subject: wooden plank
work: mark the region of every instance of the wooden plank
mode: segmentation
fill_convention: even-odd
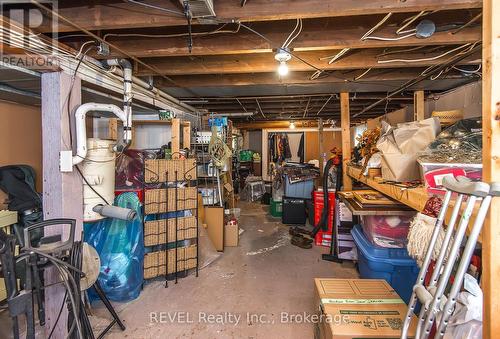
[[[320,83],[341,84],[345,84],[345,81],[341,78],[345,78],[346,74],[333,74],[329,77],[321,77],[314,80],[310,80],[311,70],[290,72],[286,77],[279,77],[275,69],[272,72],[265,73],[226,74],[223,76],[216,74],[210,74],[198,75],[194,77],[190,75],[176,75],[171,77],[178,86],[183,87],[203,87],[226,86],[240,86],[260,84],[316,84]],[[385,69],[373,69],[358,81],[358,83],[378,81],[407,81],[415,78],[424,70],[421,68],[394,68],[389,71]],[[171,87],[172,83],[165,80],[159,77],[155,77],[154,82],[159,88]],[[461,77],[458,73],[452,70],[447,74],[447,78],[457,78]],[[354,71],[347,76],[353,78],[363,72],[358,71]]]
[[[343,173],[343,190],[352,190],[352,181],[347,172],[347,165],[351,158],[351,146],[350,123],[349,93],[345,92],[340,93],[341,107],[341,118],[342,140],[342,151]]]
[[[83,189],[82,180],[76,170],[68,173],[62,173],[59,169],[59,161],[60,151],[67,150],[72,150],[70,136],[68,106],[72,114],[81,101],[81,82],[78,77],[73,80],[71,76],[61,72],[43,73],[41,77],[42,97],[42,129],[43,151],[43,205],[44,219],[61,218],[72,218],[77,220],[77,226],[75,236],[79,241],[82,230],[83,208]],[[44,328],[47,337],[55,323],[65,290],[62,285],[55,285],[45,289],[45,304],[47,324]],[[54,337],[59,338],[65,337],[67,332],[67,310],[65,307],[54,333]],[[63,234],[63,240],[69,235],[67,228],[62,226],[45,227],[45,236]],[[55,269],[45,271],[45,281],[47,285],[61,280]],[[71,90],[70,104],[66,103]]]
[[[418,211],[422,211],[429,197],[429,196],[426,190],[423,186],[409,189],[401,188],[394,185],[386,184],[381,183],[381,180],[371,179],[361,175],[361,167],[347,166],[347,174],[353,179],[365,184],[378,191]],[[474,221],[479,204],[477,204],[472,215],[472,220],[469,224],[468,232]],[[451,208],[450,208],[446,216],[446,222],[448,222],[451,214]],[[450,204],[450,207],[454,206],[453,200]],[[479,239],[481,243],[481,236]]]
[[[422,90],[418,90],[414,92],[414,121],[420,121],[425,119],[425,100],[424,91]]]
[[[190,149],[191,147],[191,124],[189,121],[182,123],[183,136],[183,140],[182,145],[183,149]]]
[[[274,53],[257,53],[255,54],[245,54],[210,56],[193,56],[189,58],[184,57],[144,58],[144,62],[164,75],[211,74],[229,74],[263,72],[276,72],[277,65],[274,59]],[[363,49],[349,54],[335,62],[329,64],[327,60],[319,60],[332,55],[331,51],[318,51],[296,52],[297,56],[309,63],[326,70],[344,70],[374,68],[372,69],[419,67],[442,64],[443,59],[426,60],[426,58],[439,55],[441,53],[417,53],[417,51],[398,55],[397,59],[421,59],[421,61],[413,62],[398,61],[387,63],[381,63],[381,61],[396,59],[390,56],[378,57],[382,50],[376,49]],[[287,64],[291,72],[304,71],[314,70],[309,65],[296,58],[292,58]],[[472,64],[477,65],[481,57],[480,53],[460,61],[460,65]],[[158,75],[148,68],[140,65],[136,74],[141,76]]]
[[[174,118],[170,121],[172,121],[171,136],[171,145],[172,157],[173,159],[181,157],[180,156],[180,119],[176,118]]]
[[[345,48],[383,48],[409,46],[432,45],[456,45],[475,42],[481,40],[481,27],[466,28],[455,35],[448,32],[437,32],[425,40],[414,37],[410,37],[406,39],[387,41],[369,39],[363,40],[359,39],[381,19],[375,16],[368,18],[364,16],[359,18],[349,18],[349,20],[328,19],[309,22],[304,27],[302,32],[293,42],[294,51],[329,50],[329,54],[334,54],[339,50]],[[236,33],[206,35],[195,40],[192,51],[187,50],[186,37],[158,38],[139,37],[117,37],[111,36],[106,39],[133,56],[140,57],[162,57],[204,55],[214,55],[260,53],[269,53],[273,51],[274,46],[254,33],[241,29]],[[272,41],[284,41],[292,29],[291,22],[263,23],[251,27]],[[377,32],[376,36],[387,37],[394,37],[394,27],[381,27]],[[125,57],[112,48],[111,57]],[[85,39],[78,43],[70,44],[78,50]],[[236,23],[233,27],[228,26],[223,30],[237,30]],[[95,58],[103,58],[94,53]],[[211,31],[210,28],[203,31]]]
[[[246,22],[306,18],[337,17],[359,15],[410,12],[419,12],[425,10],[444,10],[481,8],[482,2],[478,0],[444,0],[440,1],[430,0],[413,0],[399,1],[389,0],[367,1],[338,0],[334,1],[314,0],[309,1],[279,0],[251,0],[243,7],[239,6],[239,1],[229,0],[218,0],[215,4],[217,19],[221,22],[230,22],[236,19],[242,22]],[[186,22],[183,16],[172,15],[159,10],[149,9],[134,4],[117,2],[112,4],[105,4],[93,3],[88,5],[60,8],[59,13],[71,21],[89,30],[103,30],[145,27],[184,26]],[[147,3],[180,12],[179,8],[172,2],[160,0],[151,0]],[[59,21],[58,32],[64,32],[76,31],[74,27]],[[40,27],[44,31],[50,31],[50,22]],[[194,19],[193,24],[200,23]]]
[[[483,57],[482,72],[483,76],[482,95],[483,125],[483,179],[487,182],[500,182],[500,135],[500,126],[499,122],[500,112],[500,1],[484,0],[483,21]],[[497,255],[500,244],[500,198],[494,198],[491,205],[490,210],[483,229],[483,265],[482,286],[484,294],[483,301],[483,338],[496,338],[500,332],[500,323],[497,318],[500,313],[500,268],[500,256]]]
[[[108,122],[108,133],[107,138],[111,140],[117,140],[118,138],[118,119],[116,118],[110,118]]]

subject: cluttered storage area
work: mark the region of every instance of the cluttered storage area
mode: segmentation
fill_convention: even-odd
[[[500,4],[492,0],[336,1],[193,0],[177,1],[0,1],[0,338],[86,339],[91,338],[308,338],[320,339],[369,338],[496,338],[500,332],[500,256],[500,197]]]

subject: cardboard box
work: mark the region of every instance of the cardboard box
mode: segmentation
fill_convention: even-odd
[[[239,238],[239,228],[238,224],[234,224],[232,225],[228,223],[227,223],[224,228],[224,247],[236,247],[238,246]]]
[[[315,327],[315,338],[328,339],[361,338],[399,338],[408,307],[399,296],[385,280],[371,279],[329,279],[315,278],[315,304],[321,320]],[[409,331],[409,337],[414,336],[416,324],[415,316]]]
[[[213,244],[217,251],[224,251],[224,208],[211,206],[207,206],[204,208],[205,220],[207,227],[208,235]]]

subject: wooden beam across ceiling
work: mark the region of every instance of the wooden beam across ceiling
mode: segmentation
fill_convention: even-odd
[[[363,73],[365,69],[346,72],[336,72],[328,77],[323,77],[313,80],[309,80],[313,70],[294,72],[290,72],[286,78],[280,78],[275,70],[267,73],[222,74],[184,75],[170,76],[179,87],[187,88],[192,87],[237,86],[260,85],[308,84],[335,83],[341,84],[346,82],[342,78],[347,78],[351,80]],[[414,78],[420,74],[425,68],[400,68],[396,69],[373,69],[357,82],[369,82],[404,81]],[[154,77],[154,84],[160,87],[170,87],[172,84],[159,77]],[[463,77],[454,70],[446,75],[447,78],[460,78]]]
[[[414,12],[433,10],[444,10],[482,8],[482,0],[410,0],[402,1],[388,0],[366,1],[338,0],[334,1],[316,0],[307,1],[281,0],[253,0],[242,7],[236,0],[218,0],[214,2],[217,22],[229,22],[238,21],[245,22],[307,18],[332,17],[352,16],[357,15]],[[89,30],[95,30],[186,25],[186,21],[183,16],[170,14],[159,10],[145,8],[136,4],[123,2],[101,3],[89,5],[81,5],[71,7],[71,0],[59,1],[59,13],[71,21]],[[151,0],[147,3],[179,12],[179,7],[171,2],[160,0]],[[63,23],[59,23],[58,28],[59,32],[76,31],[73,26]],[[50,31],[47,27],[45,31]]]
[[[191,57],[153,58],[144,59],[146,63],[165,75],[210,74],[225,74],[275,72],[277,68],[277,64],[272,53],[229,55],[215,56],[195,56]],[[366,49],[353,52],[353,54],[329,64],[327,60],[319,60],[333,54],[323,51],[297,52],[296,55],[307,62],[323,70],[342,70],[376,68],[421,67],[439,64],[448,58],[443,58],[413,62],[395,61],[397,62],[383,63],[378,62],[393,59],[425,59],[439,55],[444,52],[425,53],[417,52],[400,54],[380,57],[382,51],[378,49]],[[316,71],[312,67],[293,57],[288,63],[289,71]],[[478,54],[460,61],[460,64],[480,64],[481,56],[479,52]],[[141,76],[154,75],[151,70],[139,65],[137,74]]]
[[[290,23],[279,23],[266,24],[263,29],[254,28],[276,44],[273,46],[267,41],[255,34],[240,28],[238,33],[213,34],[194,38],[192,52],[188,50],[186,37],[178,37],[168,38],[166,34],[157,35],[163,38],[151,38],[154,34],[139,37],[127,36],[116,38],[111,36],[106,39],[135,57],[162,57],[204,55],[244,54],[253,53],[270,53],[282,44],[291,31]],[[412,37],[400,40],[386,41],[369,39],[365,40],[359,40],[372,26],[364,26],[350,27],[332,23],[328,20],[318,23],[304,24],[304,29],[291,46],[296,51],[333,50],[347,48],[365,48],[413,46],[449,45],[475,42],[481,40],[481,27],[467,27],[455,35],[449,32],[437,32],[427,39]],[[386,27],[378,30],[376,36],[394,38],[395,27]],[[124,56],[112,49],[111,56]],[[73,45],[77,50],[83,41]],[[203,31],[213,31],[216,29],[210,28]],[[227,27],[223,30],[231,31]],[[233,31],[237,30],[236,24]]]

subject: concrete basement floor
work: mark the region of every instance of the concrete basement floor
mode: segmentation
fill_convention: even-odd
[[[282,224],[279,219],[271,217],[268,212],[268,206],[252,203],[241,202],[240,228],[244,230],[240,237],[239,247],[227,248],[218,259],[200,271],[197,278],[194,274],[179,280],[178,284],[169,281],[169,288],[164,288],[164,282],[154,282],[146,285],[138,299],[128,303],[115,305],[127,328],[123,333],[115,326],[106,338],[302,338],[313,338],[313,324],[297,320],[284,324],[281,319],[282,312],[301,316],[314,313],[313,297],[314,293],[313,277],[357,278],[358,274],[351,264],[340,264],[322,261],[320,256],[329,249],[315,246],[309,250],[296,247],[290,244],[288,232],[289,227]],[[109,321],[102,318],[95,323],[97,334]],[[209,323],[209,314],[221,318],[225,315],[224,323]],[[94,308],[97,317],[107,315],[102,305],[98,304]],[[247,314],[254,318],[248,321]]]

